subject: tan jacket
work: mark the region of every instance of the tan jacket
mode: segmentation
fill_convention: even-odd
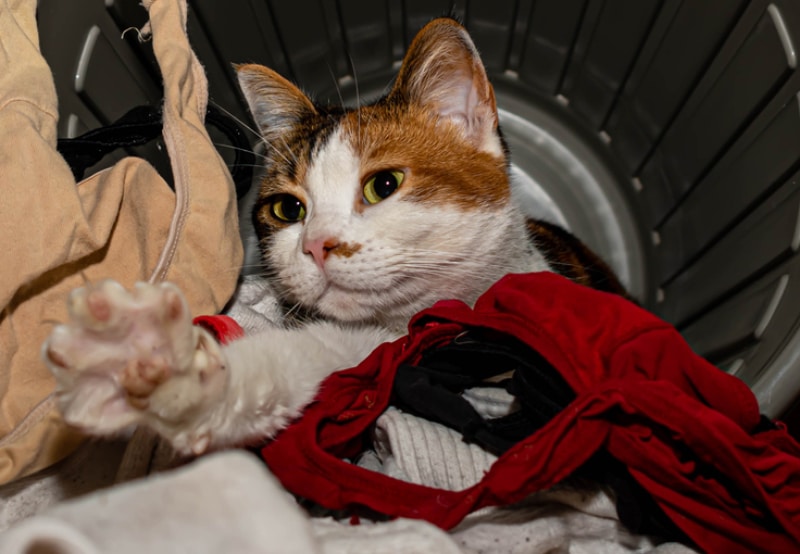
[[[205,75],[186,37],[186,0],[146,0],[142,3],[149,12],[154,50],[164,76],[164,140],[170,155],[176,190],[174,194],[150,164],[138,158],[129,158],[76,184],[69,168],[56,150],[57,99],[50,70],[39,51],[35,13],[37,0],[0,0],[0,484],[32,473],[65,457],[81,442],[82,437],[62,424],[52,399],[53,380],[40,358],[40,348],[53,323],[65,320],[65,295],[86,280],[115,279],[128,286],[139,280],[176,282],[185,292],[195,314],[218,312],[233,292],[242,253],[237,224],[236,200],[230,175],[207,135],[203,122],[208,95]]]

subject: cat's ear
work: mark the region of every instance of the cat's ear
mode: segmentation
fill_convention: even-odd
[[[465,138],[481,149],[497,155],[503,155],[503,148],[497,131],[498,119],[495,95],[475,46],[466,30],[454,20],[449,18],[441,18],[432,21],[420,30],[414,39],[404,59],[390,97],[419,105],[431,111],[437,117],[449,120],[456,124]]]
[[[308,97],[297,87],[273,70],[257,64],[234,65],[240,86],[259,131],[268,144],[272,144],[282,136],[291,131],[307,116],[316,113],[316,109]]]

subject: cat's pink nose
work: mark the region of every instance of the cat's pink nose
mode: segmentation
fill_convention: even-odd
[[[340,245],[339,239],[328,237],[327,238],[317,239],[304,242],[303,249],[304,253],[311,255],[318,267],[322,269],[329,253]]]

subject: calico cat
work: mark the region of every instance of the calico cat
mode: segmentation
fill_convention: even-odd
[[[374,103],[354,109],[318,106],[290,82],[271,70],[254,64],[236,67],[241,88],[268,149],[265,172],[253,214],[270,290],[283,314],[304,312],[300,325],[277,318],[272,327],[221,347],[207,331],[192,325],[187,304],[174,284],[138,284],[131,292],[109,281],[74,291],[70,300],[70,322],[56,327],[44,347],[44,357],[57,379],[58,398],[66,421],[96,435],[112,434],[134,425],[149,425],[181,451],[200,453],[210,448],[264,440],[288,424],[314,396],[321,381],[332,372],[356,365],[381,342],[401,336],[411,316],[441,299],[456,298],[471,303],[500,277],[512,272],[559,271],[580,282],[622,294],[624,290],[608,268],[568,233],[550,224],[527,220],[510,199],[508,152],[500,134],[494,93],[470,36],[456,21],[445,18],[427,24],[412,41],[390,93]]]

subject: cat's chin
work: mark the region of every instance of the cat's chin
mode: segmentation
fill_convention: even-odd
[[[316,311],[327,318],[350,324],[375,324],[390,328],[405,329],[409,318],[418,311],[417,307],[408,305],[387,307],[385,301],[387,293],[378,291],[356,291],[343,288],[330,284],[314,304]]]
[[[355,322],[366,321],[375,319],[376,306],[368,300],[378,297],[376,293],[368,292],[357,292],[341,288],[334,284],[330,284],[315,303],[316,310],[326,316],[344,322]]]

